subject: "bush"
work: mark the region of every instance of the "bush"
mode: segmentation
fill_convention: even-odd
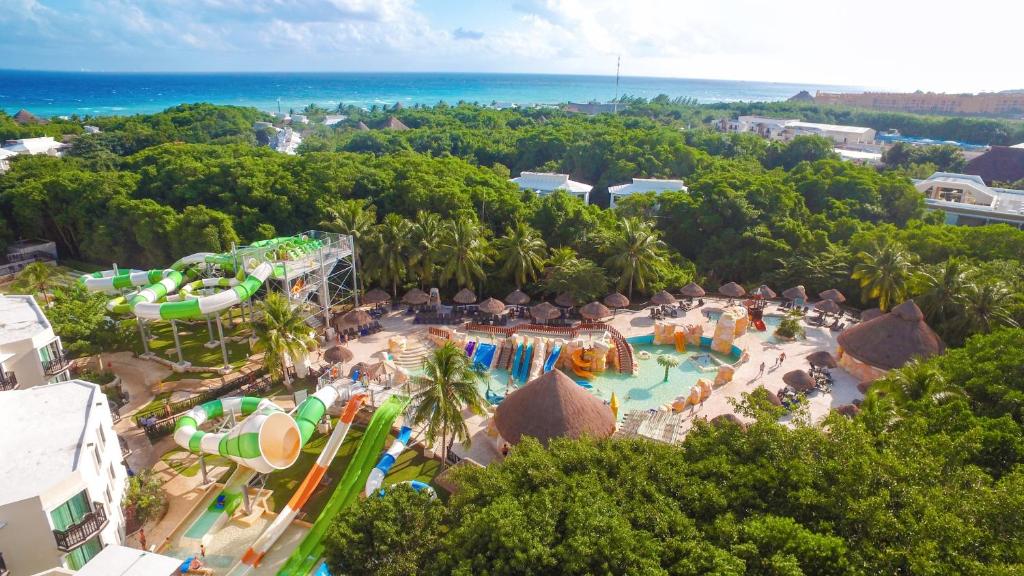
[[[784,338],[792,339],[795,338],[803,338],[805,335],[805,331],[800,321],[800,316],[794,315],[789,315],[782,320],[775,331],[775,335]]]
[[[128,516],[132,517],[140,525],[151,519],[158,520],[163,516],[167,509],[168,505],[167,497],[162,488],[162,482],[152,470],[146,469],[128,479],[123,502],[123,506]]]

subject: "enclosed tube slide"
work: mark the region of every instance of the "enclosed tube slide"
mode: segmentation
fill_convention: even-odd
[[[555,341],[554,347],[545,364],[543,370],[544,373],[550,372],[552,370],[560,355],[562,347],[562,341]]]
[[[287,504],[245,553],[240,562],[229,574],[233,576],[243,576],[259,565],[263,558],[290,525],[305,504],[319,485],[345,439],[353,421],[365,398],[362,393],[350,398],[323,450],[299,487]],[[319,411],[319,406],[312,404],[306,405],[315,395],[302,404],[296,412],[296,417],[304,444],[311,435],[319,418],[312,419]]]
[[[384,479],[400,454],[404,451],[410,439],[412,430],[407,426],[402,426],[398,435],[389,448],[370,473],[366,481],[364,492],[365,496],[370,496],[380,489]]]
[[[135,314],[141,318],[153,320],[164,320],[193,318],[216,313],[236,305],[252,297],[271,274],[274,266],[268,262],[260,263],[241,283],[228,289],[206,296],[178,301],[169,301],[160,303],[146,302],[137,304],[134,308]]]

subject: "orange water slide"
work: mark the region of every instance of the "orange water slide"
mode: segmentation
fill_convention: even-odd
[[[590,367],[590,363],[582,359],[584,352],[583,348],[578,348],[572,353],[571,358],[574,372],[579,376],[588,380],[594,379],[595,375],[588,370]]]
[[[681,332],[675,332],[674,335],[675,347],[678,352],[685,352],[686,348],[686,337],[685,333]]]

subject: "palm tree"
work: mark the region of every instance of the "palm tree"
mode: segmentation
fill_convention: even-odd
[[[478,389],[478,384],[487,378],[486,374],[474,370],[471,359],[460,349],[450,342],[434,350],[423,363],[423,375],[415,378],[416,383],[423,389],[415,396],[416,407],[413,414],[414,424],[426,423],[425,436],[428,443],[434,444],[439,435],[443,449],[442,461],[445,462],[456,439],[468,446],[471,440],[462,414],[463,408],[468,408],[475,414],[484,414],[485,402]]]
[[[410,250],[412,246],[412,223],[399,215],[394,213],[389,213],[381,224],[377,227],[374,245],[374,261],[376,265],[377,274],[382,283],[390,283],[392,287],[392,293],[397,298],[398,285],[404,278],[407,271],[407,263]]]
[[[505,236],[497,241],[499,257],[502,262],[502,272],[512,278],[517,288],[521,288],[528,280],[532,281],[536,279],[544,264],[546,249],[545,243],[537,231],[523,223],[517,222],[515,226],[510,226],[506,228]]]
[[[920,284],[915,300],[918,304],[932,325],[943,325],[960,316],[963,309],[964,299],[968,292],[973,289],[968,279],[968,271],[959,259],[951,258],[942,265],[921,272],[918,277]]]
[[[655,361],[665,369],[663,381],[668,381],[669,371],[680,364],[680,359],[676,356],[664,354],[659,354]]]
[[[891,402],[896,406],[904,406],[912,402],[925,401],[935,403],[939,403],[950,398],[964,395],[963,389],[949,382],[941,371],[932,365],[913,360],[902,368],[892,371],[884,378],[875,382],[871,387],[869,393],[869,400],[875,402],[884,397],[887,402]]]
[[[488,246],[478,223],[467,218],[460,218],[449,223],[445,230],[444,241],[440,254],[444,262],[441,277],[442,281],[446,282],[454,278],[459,287],[472,287],[476,281],[482,280],[485,276],[483,266],[488,260]]]
[[[625,218],[622,222],[621,233],[610,242],[609,250],[612,254],[606,264],[609,269],[619,274],[618,289],[628,289],[627,295],[632,298],[634,285],[643,290],[658,268],[664,265],[666,261],[663,251],[665,246],[650,223],[637,218]]]
[[[852,278],[859,281],[863,296],[868,299],[878,298],[880,310],[887,311],[895,304],[903,302],[906,298],[908,283],[912,275],[913,257],[900,243],[892,241],[886,241],[875,245],[872,252],[862,251],[857,256],[859,261],[854,267]]]
[[[413,228],[413,239],[414,249],[410,258],[410,265],[418,278],[421,289],[425,289],[426,285],[433,281],[435,268],[438,262],[444,237],[444,226],[440,217],[437,213],[420,210],[417,213]]]
[[[976,286],[970,286],[964,299],[964,313],[962,317],[963,330],[966,334],[987,333],[997,326],[1017,327],[1018,323],[1013,317],[1010,310],[1014,294],[1006,285],[1000,282],[994,282]]]
[[[346,200],[337,203],[333,207],[326,210],[328,220],[321,222],[320,227],[328,231],[352,236],[355,243],[353,255],[357,269],[362,273],[361,244],[371,236],[376,222],[376,210],[367,200]]]
[[[48,293],[48,288],[60,274],[55,267],[43,262],[32,262],[24,267],[18,274],[17,278],[14,284],[17,290],[21,290],[28,291],[34,294],[40,292],[43,294],[46,305],[48,308],[50,303]]]
[[[270,375],[283,377],[286,388],[292,390],[291,380],[287,368],[288,359],[300,358],[316,345],[312,331],[298,312],[292,308],[288,298],[277,292],[270,292],[259,305],[261,316],[252,326],[255,338],[254,351],[264,351],[264,363]]]

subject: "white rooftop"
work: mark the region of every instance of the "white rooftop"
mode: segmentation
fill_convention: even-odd
[[[1024,143],[1021,143],[1011,146],[1011,148],[1024,148]]]
[[[24,295],[0,295],[0,346],[11,343],[32,338],[40,332],[51,329],[51,325],[32,296]]]
[[[77,576],[170,576],[178,571],[183,561],[177,559],[150,552],[118,545],[109,545],[102,550],[82,568],[77,572]]]
[[[861,134],[871,131],[872,129],[868,127],[864,127],[815,123],[799,121],[787,123],[787,127],[834,132],[843,132]]]
[[[552,192],[556,190],[565,190],[577,193],[586,193],[591,191],[593,187],[587,184],[571,180],[567,174],[528,172],[522,172],[520,176],[516,178],[512,178],[511,181],[517,184],[521,189],[548,192]]]
[[[614,194],[626,194],[648,192],[679,191],[686,191],[687,189],[683,180],[679,179],[657,179],[633,178],[631,183],[613,186],[608,187],[609,193]]]
[[[102,393],[97,385],[78,379],[19,390],[12,390],[0,394],[0,455],[4,456],[0,470],[0,505],[18,501],[46,492],[50,487],[60,482],[80,466],[82,456],[81,441],[94,409],[108,409]]]
[[[0,148],[0,161],[18,155],[18,152],[4,148]]]
[[[927,180],[915,180],[915,187],[923,193],[934,186],[946,186],[952,188],[972,190],[977,199],[984,200],[984,203],[967,204],[947,201],[941,199],[927,198],[926,203],[933,206],[978,212],[1003,214],[1019,219],[1024,216],[1024,190],[1017,190],[987,186],[980,176],[954,173],[935,172]]]
[[[34,138],[16,139],[13,144],[3,147],[9,150],[21,154],[45,154],[52,150],[64,146],[52,137],[38,137]]]
[[[839,154],[841,158],[852,160],[881,161],[882,155],[881,153],[839,148],[835,148],[834,151]]]

